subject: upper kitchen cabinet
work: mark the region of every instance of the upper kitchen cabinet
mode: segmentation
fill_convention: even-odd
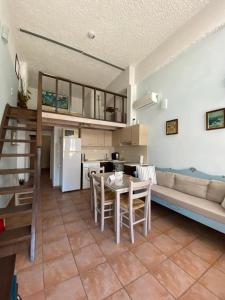
[[[119,146],[120,146],[121,130],[115,130],[114,132],[113,130],[112,137],[112,144],[114,147]]]
[[[81,138],[82,146],[93,146],[97,147],[112,146],[112,133],[109,131],[100,130],[96,129],[92,129],[82,128],[81,131]]]
[[[104,146],[107,147],[112,147],[112,131],[104,131]]]
[[[132,142],[132,127],[126,127],[122,129],[121,128],[121,132],[120,143],[123,144],[131,144]]]
[[[143,146],[148,144],[148,127],[146,125],[142,124],[137,124],[133,126],[132,127],[131,133],[132,139],[131,137],[132,143],[132,145],[139,145]]]
[[[148,128],[146,125],[142,124],[138,124],[124,128],[120,130],[117,130],[113,132],[113,146],[128,145],[137,145],[144,146],[148,144]]]

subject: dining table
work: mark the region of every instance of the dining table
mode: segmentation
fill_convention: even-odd
[[[115,193],[115,208],[114,212],[115,216],[114,221],[115,219],[114,227],[116,234],[116,243],[119,244],[120,242],[120,202],[121,194],[128,193],[129,191],[129,187],[130,181],[137,182],[142,182],[139,178],[131,176],[125,174],[120,178],[115,178],[115,180],[110,180],[110,176],[116,174],[113,172],[110,172],[106,173],[99,173],[94,176],[100,177],[103,176],[104,178],[104,184],[106,188]],[[150,230],[150,209],[149,207],[148,219],[149,217],[148,226],[148,230]]]

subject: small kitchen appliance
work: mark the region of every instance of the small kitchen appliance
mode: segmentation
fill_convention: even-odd
[[[119,160],[120,158],[119,152],[114,152],[110,155],[112,155],[112,160]]]

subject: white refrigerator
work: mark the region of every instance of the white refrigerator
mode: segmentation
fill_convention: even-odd
[[[63,133],[62,152],[62,165],[61,184],[61,188],[62,192],[77,190],[81,188],[81,139],[76,137],[75,130],[70,130],[64,129]]]

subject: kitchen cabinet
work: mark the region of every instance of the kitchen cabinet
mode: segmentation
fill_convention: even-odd
[[[128,145],[138,145],[143,146],[148,145],[148,128],[146,125],[142,124],[138,124],[124,128],[120,130],[117,130],[113,132],[113,146]]]
[[[112,131],[102,130],[96,129],[82,128],[81,130],[81,134],[82,146],[86,146],[105,147],[112,147]]]
[[[100,167],[104,167],[104,171],[107,172],[113,172],[113,163],[111,162],[100,162]]]
[[[131,133],[131,141],[132,145],[147,145],[148,143],[148,127],[146,125],[142,124],[137,124],[130,127],[132,128]]]
[[[104,146],[107,147],[112,147],[112,131],[104,131]]]
[[[121,130],[115,130],[114,132],[113,130],[112,137],[112,144],[114,147],[119,146],[120,146],[120,140],[121,134]]]
[[[130,166],[125,164],[124,167],[124,172],[125,174],[130,176],[134,176],[136,171],[136,167],[134,166]]]
[[[132,127],[130,126],[128,127],[126,127],[121,130],[121,134],[120,143],[123,144],[131,144],[132,138]]]

